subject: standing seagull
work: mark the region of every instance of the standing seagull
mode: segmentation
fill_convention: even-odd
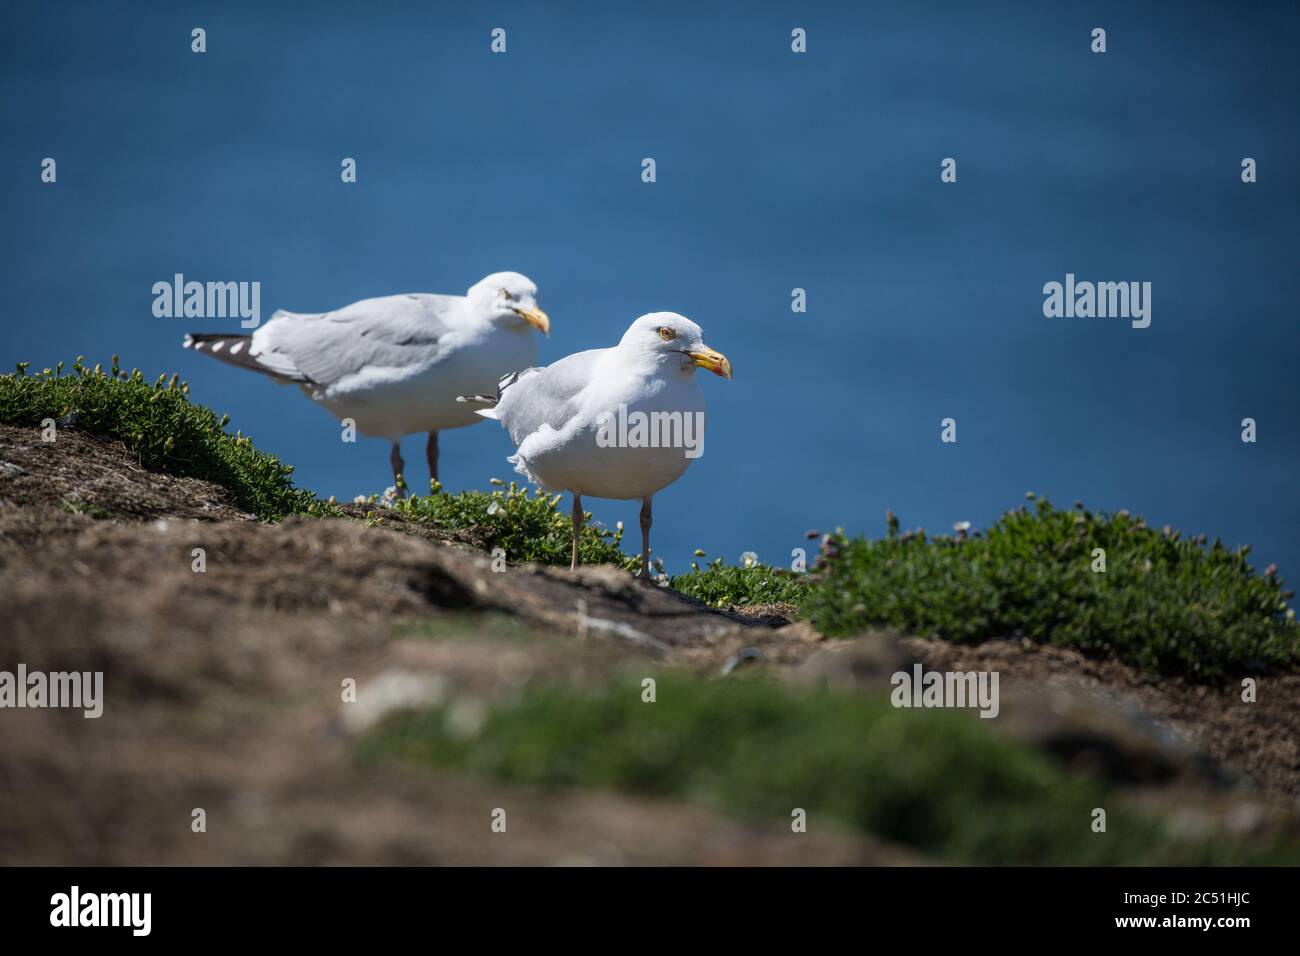
[[[644,314],[631,325],[616,347],[574,353],[545,368],[530,368],[503,378],[495,398],[473,395],[465,401],[495,406],[479,410],[478,414],[502,422],[518,451],[509,460],[517,471],[549,491],[569,491],[573,496],[573,545],[571,571],[578,567],[579,532],[583,522],[582,495],[621,500],[641,499],[640,523],[642,534],[641,577],[648,581],[653,494],[679,478],[703,449],[704,396],[694,373],[699,366],[731,380],[733,367],[724,355],[704,345],[701,327],[674,312]]]
[[[536,304],[536,284],[517,272],[492,273],[469,289],[466,295],[406,294],[361,300],[329,313],[303,314],[278,311],[252,335],[191,333],[183,344],[223,361],[259,372],[282,383],[299,385],[307,396],[341,419],[351,418],[362,434],[387,438],[393,444],[390,460],[396,482],[404,467],[399,448],[403,435],[428,430],[427,458],[432,480],[438,478],[438,431],[476,424],[474,411],[455,401],[458,396],[492,387],[503,374],[537,361],[537,346],[530,327],[549,335],[549,318]]]

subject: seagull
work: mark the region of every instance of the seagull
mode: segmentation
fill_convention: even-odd
[[[532,328],[549,336],[550,318],[537,306],[535,283],[517,272],[500,272],[486,276],[463,295],[403,294],[361,300],[331,312],[308,314],[279,310],[253,334],[190,333],[182,345],[234,365],[257,371],[281,383],[299,385],[306,395],[341,420],[351,419],[361,434],[386,438],[392,443],[390,461],[400,496],[404,464],[399,450],[403,435],[428,431],[427,458],[432,481],[438,479],[438,431],[475,424],[479,419],[456,398],[472,390],[490,387],[504,374],[537,361],[537,347]]]
[[[544,368],[531,368],[503,377],[494,396],[464,395],[465,402],[482,405],[477,414],[501,422],[518,451],[509,460],[520,474],[549,492],[571,492],[573,539],[571,571],[579,565],[579,535],[584,519],[581,496],[642,501],[640,524],[642,534],[641,579],[650,581],[649,547],[653,495],[680,477],[703,449],[704,396],[694,372],[700,367],[731,380],[733,367],[724,355],[705,345],[699,325],[672,311],[643,315],[630,326],[616,347],[574,353]]]

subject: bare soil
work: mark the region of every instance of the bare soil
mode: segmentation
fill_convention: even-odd
[[[357,863],[380,864],[914,864],[925,860],[852,831],[791,834],[788,827],[733,820],[696,805],[595,792],[539,792],[467,776],[358,764],[355,737],[389,710],[424,694],[449,698],[468,713],[536,678],[590,682],[670,666],[718,676],[759,667],[792,682],[886,689],[889,673],[918,661],[930,669],[999,670],[1008,718],[988,723],[1126,784],[1248,830],[1290,818],[1300,793],[1300,674],[1260,679],[1257,704],[1242,704],[1240,686],[1206,687],[1162,679],[1056,648],[997,641],[971,647],[886,635],[828,642],[782,606],[718,612],[666,589],[642,586],[612,567],[569,572],[526,565],[496,574],[469,532],[452,535],[405,522],[293,519],[274,525],[254,521],[217,485],[145,471],[122,447],[67,428],[49,445],[34,430],[0,425],[0,669],[104,671],[104,717],[88,721],[78,712],[24,709],[0,711],[0,862],[35,864]],[[508,838],[488,826],[497,807],[508,812]],[[343,703],[342,686],[355,679],[359,703]],[[196,810],[204,811],[206,833],[191,830]],[[195,549],[202,549],[206,570],[194,571]]]

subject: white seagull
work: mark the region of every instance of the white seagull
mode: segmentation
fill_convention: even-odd
[[[677,313],[659,312],[641,316],[629,328],[616,347],[578,352],[543,368],[531,368],[502,378],[495,397],[466,396],[464,401],[493,407],[480,409],[477,414],[502,422],[518,452],[509,459],[517,471],[550,492],[569,491],[573,496],[573,545],[571,571],[578,566],[579,532],[583,522],[582,495],[621,500],[641,499],[640,525],[642,532],[641,577],[650,580],[649,547],[653,495],[681,476],[702,449],[705,402],[695,372],[700,366],[730,380],[733,366],[724,355],[704,345],[701,327]]]
[[[427,458],[432,480],[438,477],[438,431],[476,424],[474,410],[456,401],[458,396],[492,387],[504,374],[537,361],[537,345],[532,328],[549,335],[549,318],[536,304],[536,284],[517,272],[499,272],[482,279],[464,295],[404,294],[362,300],[327,313],[303,314],[279,310],[252,334],[193,333],[185,337],[184,347],[204,352],[222,361],[257,371],[285,384],[297,384],[312,399],[341,420],[351,418],[362,434],[386,438],[392,443],[391,462],[395,481],[405,467],[399,450],[403,435],[428,431]]]

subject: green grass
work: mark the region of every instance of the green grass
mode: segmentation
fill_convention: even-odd
[[[895,710],[887,700],[825,692],[803,693],[763,680],[713,682],[661,676],[654,704],[642,702],[640,684],[619,684],[592,691],[574,687],[534,686],[511,705],[495,709],[479,732],[466,738],[441,709],[393,717],[362,743],[363,760],[395,759],[430,768],[451,767],[493,778],[546,787],[597,787],[655,797],[697,800],[746,817],[788,825],[794,808],[807,810],[811,829],[828,818],[947,861],[972,863],[1075,864],[1215,864],[1296,861],[1299,848],[1256,841],[1180,837],[1155,818],[1127,809],[1094,779],[1067,775],[1056,763],[1024,746],[994,735],[967,713]],[[1092,833],[1092,811],[1099,806],[1107,811],[1107,833]]]
[[[44,419],[70,420],[82,431],[124,443],[145,468],[211,481],[225,487],[241,507],[268,521],[294,513],[326,514],[331,510],[307,491],[292,487],[292,467],[254,448],[249,438],[224,432],[228,419],[188,400],[188,387],[176,376],[161,376],[151,384],[139,370],[120,373],[115,356],[110,371],[85,367],[79,357],[66,375],[62,364],[34,375],[27,374],[27,363],[19,363],[15,373],[0,376],[0,423],[40,427]]]
[[[572,512],[559,509],[561,495],[549,495],[539,489],[533,495],[513,481],[507,486],[493,478],[494,490],[487,492],[471,490],[448,494],[435,482],[428,496],[411,496],[394,503],[394,510],[405,517],[447,530],[473,529],[486,535],[488,549],[502,547],[509,563],[530,562],[568,566],[572,555]],[[591,513],[585,513],[585,521],[579,537],[580,560],[584,565],[613,564],[630,570],[638,567],[638,560],[623,553],[620,548],[623,531],[621,523],[612,530],[591,523]]]
[[[1093,656],[1110,656],[1152,672],[1208,679],[1294,666],[1300,658],[1300,633],[1285,604],[1293,595],[1271,569],[1261,576],[1247,563],[1248,548],[1232,549],[1149,527],[1126,512],[1111,514],[1058,510],[1044,499],[1009,512],[983,534],[963,540],[928,537],[922,532],[899,535],[894,521],[885,540],[838,539],[801,604],[802,610],[822,634],[847,636],[875,625],[964,643],[1009,636],[1074,648]],[[1094,549],[1105,549],[1106,572],[1093,572]]]
[[[714,607],[743,606],[777,603],[799,605],[809,588],[809,578],[804,574],[758,563],[731,565],[718,558],[701,568],[698,561],[692,563],[692,571],[671,578],[671,587]],[[704,552],[696,551],[697,556],[702,557]]]
[[[712,606],[782,603],[795,605],[824,634],[846,636],[877,626],[964,643],[1012,636],[1075,648],[1092,656],[1110,656],[1152,672],[1207,679],[1293,666],[1300,660],[1300,636],[1284,605],[1293,596],[1273,571],[1257,575],[1246,559],[1249,552],[1153,529],[1123,511],[1113,514],[1058,510],[1044,500],[1009,512],[984,533],[959,539],[898,532],[896,520],[883,540],[832,536],[814,573],[800,574],[759,564],[734,566],[718,560],[672,579],[673,587]],[[188,387],[175,375],[148,382],[141,372],[85,367],[78,358],[67,375],[61,366],[31,376],[22,363],[15,374],[0,376],[0,422],[39,427],[44,419],[74,420],[77,428],[121,442],[148,468],[212,481],[228,489],[240,506],[269,521],[294,513],[339,514],[333,507],[291,484],[292,467],[254,448],[249,438],[224,432],[228,419],[188,400]],[[446,530],[472,530],[489,548],[502,547],[509,561],[566,566],[570,560],[571,520],[559,497],[494,481],[495,489],[411,497],[395,505],[399,514]],[[588,513],[580,538],[581,562],[636,569],[637,559],[621,551],[622,525],[610,530],[591,523]],[[1106,550],[1106,572],[1091,571],[1096,547]]]

